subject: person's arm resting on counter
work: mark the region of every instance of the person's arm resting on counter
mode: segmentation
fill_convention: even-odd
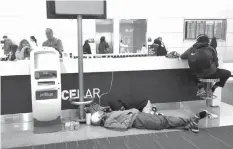
[[[192,47],[188,49],[179,57],[182,59],[188,59],[188,56],[191,51]]]
[[[56,48],[61,54],[63,51],[63,45],[61,40],[59,39],[58,39]]]

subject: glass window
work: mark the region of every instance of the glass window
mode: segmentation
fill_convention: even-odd
[[[113,38],[113,20],[111,19],[106,19],[104,20],[96,20],[96,51],[97,54],[104,54],[113,53]]]
[[[147,20],[145,19],[124,19],[120,20],[120,38],[119,53],[139,53],[143,51],[145,51],[146,50],[142,49],[146,47],[146,40],[147,24]]]

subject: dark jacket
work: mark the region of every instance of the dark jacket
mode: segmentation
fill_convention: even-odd
[[[167,54],[167,50],[166,50],[165,46],[162,46],[162,42],[158,39],[155,40],[153,45],[157,45],[156,44],[159,46],[155,46],[155,47],[154,51],[157,56],[165,56]]]
[[[104,127],[106,128],[118,130],[127,130],[128,128],[132,128],[132,126],[136,118],[139,113],[140,112],[136,109],[129,109],[131,110],[117,111],[113,111],[107,114],[106,119],[105,117]]]
[[[215,37],[213,37],[210,43],[210,47],[211,45],[215,50],[217,47],[217,41]]]
[[[200,43],[198,42],[196,43],[182,54],[181,57],[181,59],[188,59],[189,54],[194,51],[197,50],[204,50],[207,56],[211,63],[211,65],[208,69],[204,69],[200,72],[193,72],[196,76],[201,77],[208,77],[210,75],[214,74],[216,72],[216,68],[219,66],[218,62],[217,51],[207,43]]]
[[[8,39],[5,41],[4,42],[4,47],[3,45],[4,53],[5,55],[9,54],[11,52],[12,48],[13,45],[14,47],[14,42],[13,44],[12,40]]]
[[[166,56],[167,55],[167,51],[165,47],[160,46],[158,47],[157,56]]]
[[[86,54],[91,54],[91,48],[89,44],[89,43],[84,42],[86,43],[83,45],[83,53]]]
[[[107,53],[107,51],[109,47],[108,43],[105,41],[101,42],[100,41],[98,49],[99,53],[99,54],[103,54]]]

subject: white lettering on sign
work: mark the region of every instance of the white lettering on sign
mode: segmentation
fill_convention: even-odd
[[[92,98],[92,95],[90,89],[88,89],[86,93],[86,97],[85,95],[86,99],[87,97]]]
[[[63,90],[61,94],[61,98],[64,100],[68,100],[69,98],[69,91],[65,90]]]
[[[70,95],[69,93],[70,96],[68,97],[72,98],[76,98],[77,97],[76,93],[77,93],[75,89],[71,89],[73,90],[70,90]]]
[[[73,89],[69,90],[62,90],[61,96],[62,100],[67,100],[73,98],[79,98],[79,89]],[[94,88],[91,90],[92,89],[87,89],[85,93],[84,94],[85,98],[96,98],[96,97],[100,98],[100,89],[98,88]]]
[[[40,97],[52,97],[53,95],[53,93],[43,92],[45,93],[40,94]]]

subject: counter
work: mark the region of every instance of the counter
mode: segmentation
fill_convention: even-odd
[[[163,57],[155,57],[151,56],[151,57],[147,56],[149,57],[138,57],[116,58],[87,58],[83,60],[84,66],[84,73],[106,72],[128,71],[135,71],[154,70],[175,69],[184,69],[188,68],[188,62],[180,59],[171,59]],[[4,76],[25,75],[29,75],[30,73],[30,65],[29,60],[25,60],[23,61],[0,61],[0,70],[4,70],[5,71],[0,71],[0,76]],[[78,73],[78,59],[70,59],[66,58],[68,59],[63,59],[61,62],[61,71],[63,74],[70,73]]]
[[[129,57],[127,58],[92,58],[84,59],[84,86],[85,90],[84,93],[86,97],[93,97],[97,102],[101,101],[101,105],[109,105],[113,104],[117,106],[116,101],[120,99],[132,103],[136,104],[146,99],[150,100],[154,103],[175,102],[183,101],[200,100],[200,98],[195,96],[197,90],[192,76],[189,71],[187,61],[176,59],[170,59],[163,57]],[[0,62],[1,76],[1,98],[2,102],[1,107],[1,111],[2,115],[8,114],[25,113],[29,113],[32,111],[31,102],[30,75],[30,68],[29,61],[20,61],[16,62]],[[62,109],[76,109],[77,107],[71,105],[68,100],[73,97],[78,97],[78,59],[64,59],[61,63],[62,105]],[[104,96],[100,97],[104,93],[109,93]]]

